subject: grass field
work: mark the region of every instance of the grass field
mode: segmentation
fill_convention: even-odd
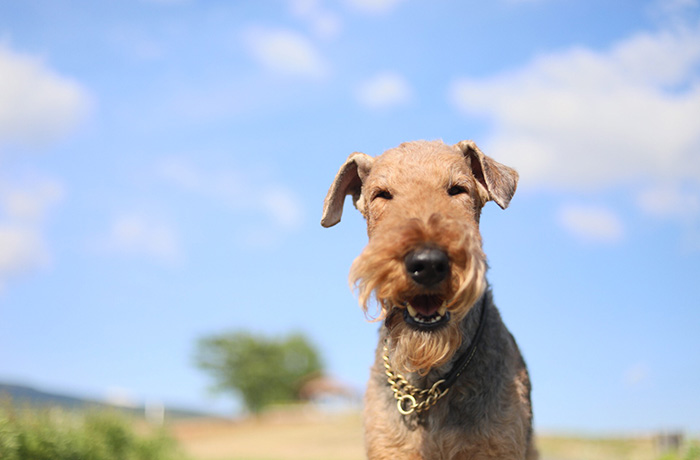
[[[359,415],[322,415],[313,413],[289,414],[280,413],[266,415],[260,418],[237,422],[217,420],[192,420],[175,423],[172,428],[172,432],[187,454],[197,460],[357,460],[364,458],[361,424]]]
[[[0,459],[31,460],[43,459],[62,460],[87,458],[109,460],[130,458],[172,460],[358,460],[364,459],[362,424],[359,413],[331,414],[317,411],[311,406],[295,406],[268,412],[258,417],[238,420],[207,418],[169,418],[164,430],[140,417],[113,410],[70,410],[51,408],[14,407],[0,404]],[[654,437],[602,438],[573,437],[539,433],[537,444],[543,460],[700,460],[700,444],[697,440],[685,441],[677,452],[661,452]]]
[[[257,419],[236,422],[221,420],[197,420],[181,421],[173,424],[172,431],[187,454],[197,460],[364,460],[361,421],[358,414],[327,415],[310,412],[269,414]],[[603,438],[599,439],[542,435],[537,440],[542,460],[700,460],[700,450],[686,446],[677,454],[662,455],[655,446],[653,438],[649,437],[614,439]]]

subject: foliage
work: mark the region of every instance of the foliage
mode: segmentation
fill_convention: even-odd
[[[687,449],[682,453],[668,453],[663,455],[659,460],[700,460],[700,445],[696,442],[690,444]]]
[[[213,376],[216,382],[215,389],[234,393],[240,395],[247,409],[255,414],[272,404],[287,403],[299,400],[299,391],[308,378],[321,373],[322,365],[317,351],[302,334],[293,334],[283,338],[274,339],[258,336],[245,332],[234,332],[202,338],[197,345],[196,362],[199,367]]]
[[[0,407],[0,459],[7,460],[179,460],[183,459],[178,450],[175,441],[160,430],[149,434],[137,434],[125,417],[109,412],[98,412],[82,413],[61,411],[57,409],[31,411],[27,409],[21,410]]]

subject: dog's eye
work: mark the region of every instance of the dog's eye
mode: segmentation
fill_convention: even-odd
[[[459,195],[460,194],[467,193],[467,189],[462,186],[458,185],[452,185],[448,190],[448,194],[451,196]]]
[[[390,200],[394,197],[393,196],[388,190],[380,190],[374,194],[373,200],[374,199],[379,199]]]

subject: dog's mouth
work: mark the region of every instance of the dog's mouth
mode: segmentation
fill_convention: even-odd
[[[438,329],[446,325],[450,319],[450,313],[447,309],[447,303],[441,296],[435,295],[418,295],[405,302],[405,308],[403,314],[405,322],[410,326],[416,329],[425,330],[433,330]]]

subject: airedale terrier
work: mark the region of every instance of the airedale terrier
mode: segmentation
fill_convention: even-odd
[[[533,437],[529,374],[515,341],[503,323],[485,278],[487,266],[479,231],[480,211],[487,201],[492,200],[505,210],[517,188],[518,172],[485,156],[471,140],[449,146],[440,141],[407,142],[375,158],[354,152],[341,167],[326,197],[321,225],[328,228],[340,222],[345,196],[351,194],[354,204],[366,219],[369,243],[352,265],[350,279],[358,287],[360,303],[367,313],[372,297],[376,299],[377,320],[383,320],[376,356],[365,397],[364,420],[366,450],[369,459],[536,459]]]

